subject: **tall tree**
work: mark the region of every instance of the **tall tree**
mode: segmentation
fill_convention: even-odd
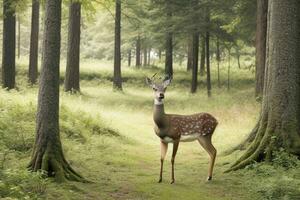
[[[4,16],[3,23],[3,41],[2,62],[2,87],[7,89],[11,89],[15,88],[15,70],[16,38],[16,19],[15,4],[16,3],[11,0],[3,0],[3,18]]]
[[[132,50],[130,48],[128,51],[128,67],[132,66],[131,65],[131,61],[132,55],[131,54]]]
[[[207,10],[207,14],[206,19],[207,24],[206,37],[205,36],[206,42],[205,40],[206,48],[206,61],[207,77],[207,93],[209,98],[211,95],[211,84],[210,67],[210,9],[208,6]]]
[[[268,10],[267,43],[266,65],[263,97],[259,123],[253,142],[242,156],[229,170],[236,170],[242,168],[255,161],[269,161],[274,157],[273,153],[277,151],[283,150],[291,154],[300,155],[300,81],[300,59],[299,55],[300,49],[300,1],[296,0],[284,1],[286,0],[269,0]]]
[[[173,76],[173,35],[170,24],[168,24],[166,35],[165,44],[165,74],[170,77]],[[166,0],[167,17],[167,21],[168,19],[170,21],[172,17],[172,0]]]
[[[263,92],[265,68],[266,48],[267,25],[268,2],[268,0],[257,0],[257,12],[256,39],[256,84],[255,93],[256,97],[261,97]]]
[[[121,0],[116,0],[116,4],[115,21],[115,41],[114,60],[114,76],[113,85],[114,89],[118,90],[122,90],[122,86],[121,67]]]
[[[195,93],[197,90],[198,83],[197,79],[198,75],[198,67],[199,49],[199,34],[200,33],[196,32],[193,34],[192,47],[193,47],[192,54],[193,61],[192,62],[192,80],[191,89],[191,93]]]
[[[35,84],[37,82],[38,70],[38,48],[39,36],[39,9],[40,5],[39,4],[39,0],[32,0],[32,7],[31,26],[30,47],[29,66],[29,70],[28,75],[29,81],[31,84]]]
[[[220,43],[219,38],[217,35],[216,48],[216,53],[217,67],[218,85],[219,89],[221,87],[220,78],[220,63],[221,59],[220,52]]]
[[[61,0],[46,0],[45,3],[44,36],[43,41],[43,47],[42,66],[39,91],[38,100],[38,105],[35,143],[33,149],[32,158],[29,164],[30,170],[35,171],[42,170],[46,172],[49,177],[53,177],[60,182],[67,179],[72,180],[82,180],[81,176],[74,171],[67,162],[64,156],[60,139],[59,128],[59,74],[61,30]]]
[[[147,64],[148,54],[146,53],[148,53],[146,44],[144,44],[144,50],[143,55],[144,61],[143,65],[146,66],[147,66],[148,62]]]
[[[192,51],[193,52],[192,37],[188,37],[188,41],[187,44],[188,42],[187,49],[187,71],[190,71],[192,68],[192,63],[193,55]]]
[[[136,67],[140,67],[141,65],[141,40],[140,36],[138,36],[136,42]]]
[[[206,45],[205,40],[206,42],[205,35],[203,38],[201,35],[202,40],[201,38],[201,52],[200,67],[200,75],[203,76],[205,75],[205,64],[206,52],[205,54]]]
[[[18,59],[20,59],[21,53],[21,21],[20,14],[18,14],[17,17],[18,34],[17,50],[17,55]]]
[[[66,92],[75,92],[80,91],[80,34],[81,28],[80,30],[81,22],[81,3],[77,1],[71,0],[69,7],[69,15],[68,36],[68,49],[67,56],[66,73],[65,77],[64,88]]]

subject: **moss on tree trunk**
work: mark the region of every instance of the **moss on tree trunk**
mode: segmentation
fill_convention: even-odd
[[[255,161],[267,161],[272,160],[273,152],[282,149],[291,154],[300,155],[300,66],[300,33],[300,2],[297,0],[292,0],[288,2],[284,0],[269,0],[268,23],[266,69],[266,74],[264,84],[265,91],[263,97],[261,115],[255,135],[254,139],[242,157],[236,161],[228,171],[240,169]]]

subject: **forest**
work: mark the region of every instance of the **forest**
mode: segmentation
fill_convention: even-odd
[[[254,200],[300,200],[300,0],[87,0],[1,0],[0,5],[0,61],[0,199],[9,200],[44,199],[137,200]]]

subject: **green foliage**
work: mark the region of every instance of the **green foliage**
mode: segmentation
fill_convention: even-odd
[[[6,170],[0,171],[0,198],[17,199],[25,199],[23,200],[40,199],[46,192],[47,184],[47,180],[43,178],[42,177],[42,173],[39,172],[35,173],[31,173],[25,169],[21,170],[11,170],[10,169]]]

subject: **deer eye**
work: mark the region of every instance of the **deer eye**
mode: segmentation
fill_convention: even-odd
[[[157,88],[153,88],[154,91],[157,91]]]

